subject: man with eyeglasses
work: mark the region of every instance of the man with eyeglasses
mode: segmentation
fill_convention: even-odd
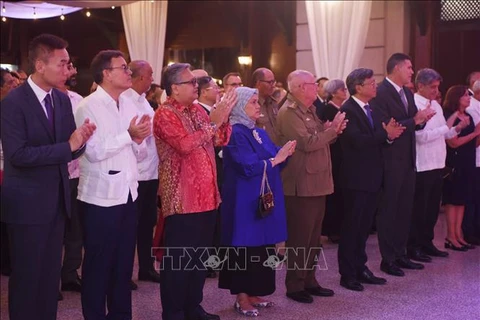
[[[330,153],[330,145],[346,127],[345,115],[339,111],[331,123],[325,124],[320,121],[316,114],[316,110],[313,104],[316,98],[316,86],[315,79],[311,73],[303,70],[296,70],[287,77],[289,93],[285,102],[280,108],[277,120],[277,126],[281,144],[291,140],[297,141],[297,147],[286,166],[282,171],[282,175],[287,215],[287,224],[288,238],[286,243],[288,268],[285,282],[287,290],[287,297],[301,303],[313,303],[312,295],[328,297],[334,294],[332,290],[320,287],[315,277],[316,265],[317,258],[320,253],[320,241],[323,218],[325,213],[325,205],[326,195],[333,193],[333,183]]]
[[[184,63],[176,63],[164,68],[162,76],[162,87],[166,92],[168,98],[157,110],[154,117],[154,132],[160,161],[159,172],[160,186],[159,191],[164,219],[164,242],[165,252],[162,263],[160,288],[163,320],[217,320],[219,316],[207,313],[201,305],[206,274],[204,263],[208,256],[208,251],[198,248],[206,248],[212,245],[218,207],[221,202],[217,184],[217,174],[215,164],[214,146],[222,146],[227,144],[231,133],[231,127],[227,119],[236,100],[235,92],[227,93],[222,100],[213,107],[208,115],[201,106],[194,102],[198,97],[198,88],[197,79],[189,69],[191,65]]]
[[[223,81],[223,85],[225,92],[226,93],[238,87],[243,86],[243,84],[239,73],[235,72],[231,72],[224,76]]]
[[[252,75],[252,86],[258,90],[258,101],[260,105],[260,116],[256,122],[256,126],[265,130],[273,142],[277,145],[279,145],[279,134],[276,125],[277,121],[276,120],[278,112],[278,103],[272,96],[276,88],[276,82],[274,74],[270,69],[264,68],[257,68]]]
[[[80,159],[80,177],[77,197],[81,201],[84,237],[84,259],[82,267],[82,304],[84,319],[132,319],[131,292],[131,280],[133,268],[137,228],[137,204],[139,172],[137,163],[145,159],[148,155],[145,140],[151,133],[151,121],[148,115],[138,116],[136,107],[130,100],[120,94],[132,86],[131,72],[121,52],[114,50],[99,51],[92,61],[91,68],[95,81],[98,85],[97,89],[81,102],[75,115],[76,123],[81,123],[86,119],[90,119],[98,125],[98,129],[86,146],[85,156]]]

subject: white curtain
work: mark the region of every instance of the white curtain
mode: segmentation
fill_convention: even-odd
[[[306,1],[306,9],[316,75],[318,77],[325,76],[331,79],[340,79],[345,80],[348,74],[358,66],[365,45],[369,24],[371,8],[371,0],[367,1]]]
[[[151,64],[154,74],[154,82],[160,85],[161,74],[163,63],[166,31],[167,11],[168,1],[157,1],[153,2],[147,1],[139,1],[134,3],[122,6],[122,14],[127,43],[131,60],[145,60]]]

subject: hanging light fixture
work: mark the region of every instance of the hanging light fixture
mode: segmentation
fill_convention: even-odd
[[[86,17],[90,17],[91,15],[91,11],[90,13],[89,8],[87,8],[86,15]]]
[[[115,6],[110,7],[113,9],[111,10],[115,9]]]
[[[3,22],[6,22],[7,21],[6,17],[3,16],[2,19]]]
[[[60,18],[62,21],[65,20],[65,17],[63,13],[63,8],[61,9],[62,13],[60,17]]]
[[[33,18],[35,21],[37,17],[36,16],[36,9],[37,8],[33,7]]]
[[[4,1],[2,1],[2,12],[5,13],[6,11],[6,9]]]

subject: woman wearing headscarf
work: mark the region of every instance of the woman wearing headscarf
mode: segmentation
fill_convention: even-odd
[[[275,253],[275,244],[286,240],[287,234],[283,190],[280,172],[284,162],[295,150],[296,141],[289,141],[282,148],[276,147],[264,130],[255,127],[255,122],[260,115],[260,107],[258,103],[258,90],[246,87],[235,88],[238,100],[231,113],[230,118],[232,133],[228,145],[223,148],[224,176],[221,213],[222,227],[222,245],[229,247],[219,278],[219,288],[229,289],[231,293],[236,295],[235,310],[244,316],[258,316],[258,307],[272,307],[273,303],[259,297],[270,295],[275,291],[275,262],[279,261]],[[270,186],[264,190],[273,192],[274,206],[264,218],[258,212],[264,169]],[[252,257],[259,257],[258,261]]]

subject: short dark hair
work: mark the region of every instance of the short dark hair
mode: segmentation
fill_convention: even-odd
[[[348,89],[350,95],[353,95],[357,93],[356,88],[357,85],[362,85],[366,79],[373,77],[373,70],[365,68],[359,68],[354,70],[347,76],[346,81],[346,85]]]
[[[386,67],[387,74],[391,74],[396,66],[403,62],[407,60],[412,60],[411,57],[406,54],[402,53],[395,53],[388,59]]]
[[[443,108],[444,110],[452,113],[457,111],[459,107],[459,102],[461,97],[467,92],[468,88],[467,86],[463,85],[455,85],[451,87],[450,87],[447,92],[444,101]]]
[[[199,77],[197,78],[198,88],[198,94],[200,97],[201,93],[201,90],[208,88],[209,84],[212,79],[212,77],[208,76],[202,76],[204,77]]]
[[[57,36],[50,34],[41,34],[33,39],[29,44],[28,53],[29,68],[32,73],[35,72],[35,62],[40,59],[47,63],[51,55],[54,50],[59,50],[68,48],[68,42],[61,38]]]
[[[231,72],[229,73],[228,73],[223,77],[222,82],[223,80],[223,85],[225,85],[229,77],[233,76],[237,76],[240,77],[240,74],[237,72]]]
[[[473,83],[471,83],[472,79],[472,77],[475,75],[473,74],[480,73],[480,71],[474,71],[470,73],[467,77],[466,82],[466,84],[469,88],[472,84],[473,86]]]
[[[5,85],[5,81],[4,77],[6,74],[10,74],[10,71],[6,69],[0,68],[0,87],[3,87]]]
[[[251,84],[252,88],[256,86],[257,82],[264,79],[264,74],[265,68],[261,67],[263,68],[257,68],[252,74],[252,82]]]
[[[184,70],[188,69],[192,66],[191,65],[187,63],[175,63],[165,67],[164,68],[162,72],[161,87],[161,88],[166,91],[167,96],[171,96],[172,92],[172,85],[180,81],[180,75]]]
[[[92,60],[90,68],[94,78],[95,83],[100,85],[103,81],[103,70],[107,69],[111,67],[111,58],[123,57],[124,59],[124,55],[121,51],[115,50],[102,50]]]
[[[326,77],[321,77],[319,78],[315,81],[317,84],[321,82],[320,81],[326,80],[326,81],[330,80]]]

